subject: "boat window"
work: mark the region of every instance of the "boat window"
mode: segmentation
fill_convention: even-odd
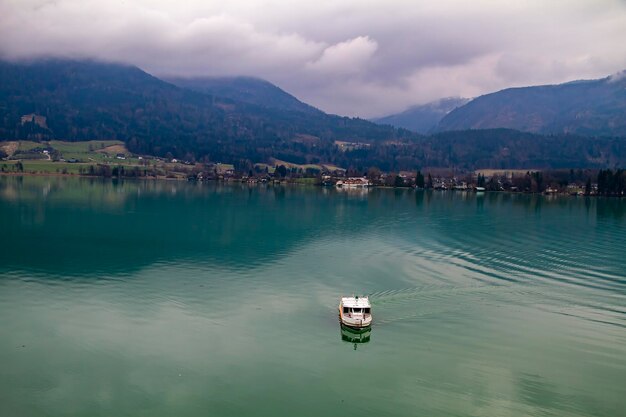
[[[364,313],[366,314],[370,314],[370,308],[364,308]]]
[[[347,307],[343,307],[343,312],[344,314],[348,314],[349,312],[349,308]]]
[[[361,313],[361,310],[363,309],[359,308],[353,308],[353,313]]]

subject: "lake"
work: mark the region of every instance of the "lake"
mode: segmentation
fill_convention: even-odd
[[[0,177],[0,416],[410,416],[626,416],[626,200],[593,198],[379,189],[351,192],[313,187],[203,184],[41,177]],[[336,314],[340,295],[369,294],[375,319],[370,334],[360,340],[341,330]]]

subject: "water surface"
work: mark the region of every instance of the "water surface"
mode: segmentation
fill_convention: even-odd
[[[495,194],[377,190],[353,193],[319,188],[89,180],[85,179],[0,177],[0,415],[5,416],[322,416],[508,416],[626,416],[626,200]],[[339,328],[336,311],[339,295],[370,294],[375,323],[364,343],[352,343]]]

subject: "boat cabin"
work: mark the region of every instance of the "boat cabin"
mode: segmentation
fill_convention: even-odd
[[[364,308],[358,307],[351,307],[343,306],[343,314],[349,315],[354,314],[362,314],[360,313],[367,314],[371,314],[371,307],[362,307]]]

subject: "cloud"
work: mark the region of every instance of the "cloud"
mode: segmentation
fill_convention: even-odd
[[[618,82],[622,80],[626,79],[626,70],[623,70],[616,73],[610,75],[609,80],[609,82],[613,83],[614,82]]]
[[[306,64],[307,69],[314,72],[330,75],[338,75],[353,74],[361,72],[376,51],[378,46],[377,43],[366,36],[360,36],[353,39],[330,46],[325,49],[319,59]]]
[[[330,112],[368,117],[401,110],[406,107],[446,96],[473,96],[510,86],[563,82],[574,79],[603,77],[626,68],[626,6],[623,0],[529,0],[525,1],[465,0],[355,0],[333,1],[231,0],[227,2],[147,0],[0,0],[0,56],[15,59],[41,56],[86,57],[130,63],[156,75],[198,76],[203,75],[252,75],[268,79],[305,101]]]

